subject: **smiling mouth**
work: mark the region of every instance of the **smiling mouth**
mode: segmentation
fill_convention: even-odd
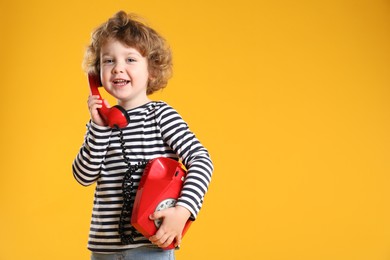
[[[117,86],[124,86],[128,84],[129,83],[131,82],[129,80],[119,79],[115,79],[117,80],[113,80],[113,84]]]

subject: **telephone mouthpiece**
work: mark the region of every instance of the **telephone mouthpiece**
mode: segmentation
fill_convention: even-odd
[[[107,119],[106,118],[107,123],[111,128],[115,128],[115,127],[119,128],[123,128],[127,126],[130,122],[130,119],[128,115],[126,110],[122,107],[117,105],[112,107],[111,107],[108,112]]]

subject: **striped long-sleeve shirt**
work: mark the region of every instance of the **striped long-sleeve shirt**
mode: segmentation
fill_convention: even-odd
[[[127,111],[131,121],[122,131],[126,149],[125,154],[132,165],[144,160],[149,160],[161,156],[181,160],[188,170],[181,194],[176,204],[187,208],[191,213],[193,219],[195,219],[200,209],[212,175],[213,165],[207,151],[191,131],[180,115],[171,107],[163,102],[152,101],[142,106]],[[122,180],[128,167],[124,159],[119,134],[119,130],[97,125],[91,122],[87,126],[87,130],[83,144],[73,163],[73,175],[80,184],[87,186],[96,182],[94,201],[88,244],[88,248],[93,251],[104,253],[114,252],[149,244],[148,240],[138,233],[134,244],[126,245],[121,244],[118,232],[119,219],[123,203],[122,192]],[[134,188],[137,188],[144,169],[139,169],[134,176]],[[125,230],[130,230],[130,223],[128,223]]]

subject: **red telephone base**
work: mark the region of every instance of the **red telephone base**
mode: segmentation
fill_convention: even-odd
[[[180,163],[170,158],[159,157],[152,160],[146,165],[143,176],[142,176],[136,196],[131,220],[131,224],[143,235],[148,238],[155,234],[161,223],[161,220],[157,221],[150,220],[149,217],[153,212],[165,209],[174,206],[181,192],[186,172]],[[192,221],[188,220],[184,227],[182,235],[184,236]],[[173,242],[169,246],[163,249],[171,249],[175,248]]]

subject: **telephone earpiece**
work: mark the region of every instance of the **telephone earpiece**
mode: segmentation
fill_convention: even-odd
[[[126,110],[122,107],[118,105],[108,108],[103,101],[102,108],[98,109],[99,113],[107,125],[111,127],[112,128],[123,128],[127,126],[129,124],[130,120]],[[102,100],[102,98],[100,94],[98,89],[101,85],[99,76],[94,74],[88,74],[89,86],[90,86],[91,94],[94,95],[98,95],[100,100]]]

